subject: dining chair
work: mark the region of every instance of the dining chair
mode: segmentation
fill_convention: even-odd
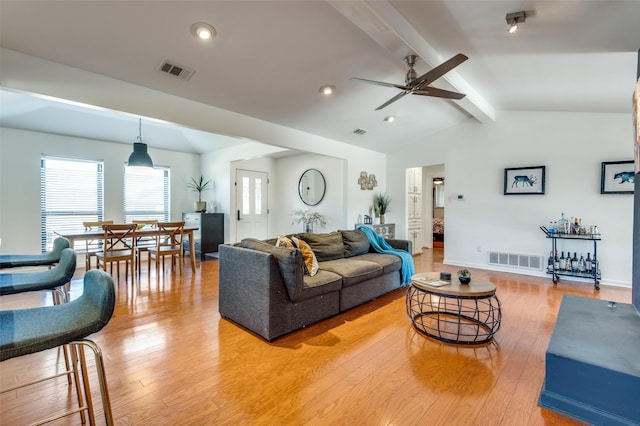
[[[184,226],[185,222],[157,222],[158,230],[157,243],[155,247],[149,248],[148,252],[149,258],[148,272],[150,275],[150,265],[152,260],[155,260],[156,268],[156,273],[159,277],[160,259],[162,259],[162,268],[163,274],[165,267],[165,256],[171,256],[172,268],[178,261],[180,274],[182,274],[183,241],[184,231]]]
[[[150,263],[150,260],[148,254],[148,248],[155,247],[157,243],[156,238],[156,234],[152,235],[138,236],[136,239],[136,245],[135,249],[136,253],[136,270],[139,277],[141,273],[141,265],[142,255],[147,252],[147,259]],[[157,226],[158,220],[134,220],[131,222],[137,225],[138,230],[148,227],[157,231]]]
[[[85,257],[86,266],[85,267],[87,271],[90,270],[92,265],[91,258],[96,256],[98,252],[102,251],[102,245],[103,241],[102,238],[95,238],[97,239],[86,240],[86,244]],[[109,224],[113,224],[115,222],[112,220],[105,221],[87,221],[83,222],[83,224],[85,231],[92,231],[101,230],[103,225]]]
[[[121,261],[125,261],[125,279],[128,279],[129,267],[131,271],[132,281],[134,280],[136,231],[137,225],[132,223],[130,224],[109,224],[103,225],[103,240],[102,251],[97,252],[96,256],[98,263],[98,269],[102,268],[105,272],[108,263],[110,267],[110,272],[113,276],[113,263],[116,263],[117,277],[119,282],[119,265]]]

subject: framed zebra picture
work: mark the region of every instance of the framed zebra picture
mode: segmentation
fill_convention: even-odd
[[[634,194],[634,188],[635,177],[634,166],[634,160],[629,160],[627,161],[603,162],[601,164],[601,183],[600,194]]]
[[[543,195],[545,192],[545,166],[533,166],[529,167],[505,168],[504,171],[504,195]]]

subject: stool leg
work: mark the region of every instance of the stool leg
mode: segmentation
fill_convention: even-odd
[[[100,388],[102,401],[106,424],[110,426],[114,425],[113,417],[111,409],[110,399],[108,389],[101,348],[91,340],[85,339],[75,343],[80,343],[91,348],[94,353],[95,362]],[[84,357],[84,353],[82,350],[81,355],[82,362],[85,362]]]

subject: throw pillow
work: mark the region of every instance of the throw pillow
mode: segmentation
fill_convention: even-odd
[[[295,248],[293,243],[292,240],[285,236],[281,235],[277,237],[277,241],[275,245],[276,247],[280,247]]]
[[[318,272],[319,266],[317,259],[314,253],[309,245],[304,241],[295,237],[292,237],[293,241],[301,252],[302,254],[305,267],[305,271],[308,275],[313,276]]]
[[[297,235],[297,237],[303,239],[312,249],[318,261],[325,261],[344,258],[344,247],[342,233],[340,231],[323,234],[304,233]]]

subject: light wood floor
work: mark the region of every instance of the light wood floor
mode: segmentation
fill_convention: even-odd
[[[415,332],[405,311],[405,289],[400,289],[371,302],[268,343],[220,317],[218,310],[218,260],[204,261],[194,275],[186,266],[182,277],[169,271],[157,282],[154,270],[149,278],[145,273],[133,289],[122,281],[117,288],[117,307],[110,323],[92,338],[103,348],[114,417],[118,425],[575,425],[580,423],[536,406],[544,377],[544,357],[563,293],[630,303],[632,291],[603,285],[600,292],[593,290],[593,284],[562,281],[555,287],[549,279],[472,270],[472,276],[495,282],[503,310],[502,327],[491,344],[479,347],[461,347],[436,342]],[[63,379],[24,390],[3,394],[0,399],[0,425],[21,425],[74,401]],[[61,363],[56,349],[0,363],[0,387],[53,371]],[[416,271],[454,271],[458,268],[442,265],[442,249],[433,249],[415,257]],[[42,293],[0,298],[3,309],[49,302]],[[78,416],[57,424],[79,424]],[[73,291],[77,296],[82,281],[73,281]],[[95,399],[103,423],[99,398]],[[96,383],[93,395],[99,395]]]

